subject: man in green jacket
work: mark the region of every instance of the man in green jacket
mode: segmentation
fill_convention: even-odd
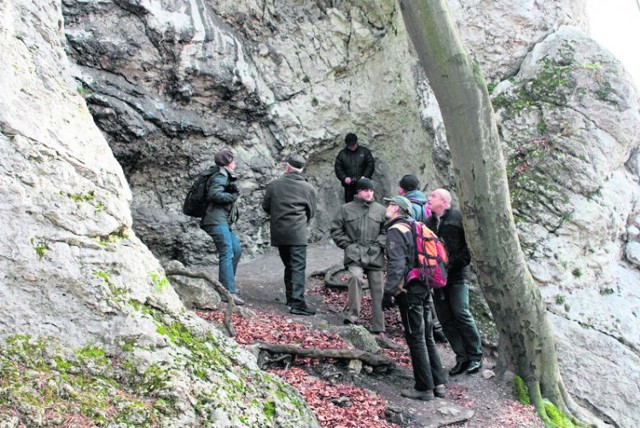
[[[296,153],[288,156],[284,175],[267,185],[262,207],[270,216],[271,245],[278,248],[279,254],[285,268],[284,275],[286,302],[291,314],[310,316],[316,312],[306,304],[304,297],[305,284],[306,252],[309,234],[307,227],[316,210],[317,193],[313,186],[301,175],[305,164],[304,158]]]
[[[385,222],[385,207],[374,201],[374,183],[370,179],[362,178],[357,182],[356,189],[357,193],[353,201],[343,204],[334,219],[330,230],[331,236],[336,245],[344,250],[344,264],[351,274],[348,286],[349,294],[349,302],[348,315],[344,323],[358,323],[360,318],[362,290],[365,272],[367,276],[371,297],[373,318],[370,329],[374,333],[381,333],[385,331],[384,314],[382,309],[384,252],[386,234],[384,226]]]

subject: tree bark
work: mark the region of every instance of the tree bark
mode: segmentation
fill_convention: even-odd
[[[501,351],[513,371],[524,379],[533,402],[544,421],[552,425],[544,409],[543,397],[548,399],[564,412],[588,422],[596,422],[594,417],[576,405],[566,392],[559,371],[554,338],[547,320],[545,307],[539,290],[528,270],[520,244],[512,213],[505,166],[494,114],[484,79],[477,64],[473,63],[466,52],[445,0],[400,0],[402,15],[410,37],[440,107],[445,126],[456,182],[456,191],[464,217],[464,227],[482,290],[493,314],[499,330]]]

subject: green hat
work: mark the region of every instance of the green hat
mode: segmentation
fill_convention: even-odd
[[[408,199],[402,196],[395,196],[392,198],[384,198],[384,201],[388,203],[392,203],[400,207],[407,214],[411,214],[412,210],[411,203]]]

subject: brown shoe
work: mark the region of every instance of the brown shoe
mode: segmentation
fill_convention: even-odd
[[[401,396],[412,399],[420,400],[425,401],[429,401],[434,400],[434,394],[432,390],[420,391],[412,388],[410,389],[405,389],[401,391]]]

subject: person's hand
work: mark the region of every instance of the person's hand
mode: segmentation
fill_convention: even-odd
[[[406,291],[402,291],[393,297],[396,304],[401,305],[407,304],[406,303],[407,295]]]
[[[230,183],[226,186],[225,187],[225,191],[228,193],[239,193],[239,190],[236,183]]]
[[[345,181],[346,184],[350,184],[352,180],[351,179],[350,177],[346,177],[344,181]]]
[[[394,297],[390,294],[388,293],[384,293],[382,300],[382,308],[383,310],[387,310],[393,308],[395,305]]]

